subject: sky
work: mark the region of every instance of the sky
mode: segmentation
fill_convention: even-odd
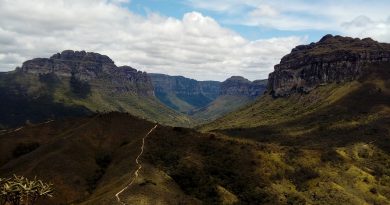
[[[27,60],[38,57],[48,57],[63,50],[82,50],[104,54],[113,59],[118,66],[128,65],[140,70],[152,73],[163,73],[171,75],[180,75],[200,80],[224,80],[233,75],[239,75],[251,80],[267,78],[274,65],[280,62],[281,57],[289,53],[295,46],[317,41],[326,34],[340,35],[363,38],[370,37],[381,42],[390,42],[390,0],[209,0],[28,0],[0,0],[0,72],[13,70]]]

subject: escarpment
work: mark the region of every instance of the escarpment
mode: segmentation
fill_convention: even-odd
[[[154,95],[153,86],[150,77],[144,72],[139,71],[129,66],[116,66],[113,60],[111,60],[108,56],[90,52],[66,50],[59,53],[55,54],[49,58],[37,58],[24,62],[22,67],[17,70],[27,74],[38,75],[55,74],[57,77],[64,78],[74,77],[78,80],[88,82],[98,80],[104,81],[106,85],[110,83],[112,92],[119,93],[129,92],[143,95],[152,96]]]
[[[380,43],[369,38],[362,39],[337,36],[333,36],[329,34],[322,38],[319,42],[306,45],[301,45],[292,49],[291,53],[283,57],[280,64],[274,66],[274,72],[269,74],[268,85],[268,90],[274,97],[285,96],[298,92],[308,92],[314,88],[321,85],[334,82],[343,82],[357,79],[363,75],[363,69],[371,64],[381,63],[390,61],[390,44]]]

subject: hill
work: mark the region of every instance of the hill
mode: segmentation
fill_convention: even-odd
[[[49,58],[38,58],[24,62],[22,67],[10,72],[0,74],[0,87],[2,98],[0,109],[2,113],[0,120],[0,126],[6,127],[22,125],[28,122],[38,122],[59,117],[70,116],[79,116],[97,112],[119,111],[132,113],[134,115],[167,124],[173,123],[188,126],[190,120],[186,116],[166,107],[158,101],[154,94],[153,86],[147,74],[127,66],[117,67],[109,57],[95,53],[80,51],[64,51]]]

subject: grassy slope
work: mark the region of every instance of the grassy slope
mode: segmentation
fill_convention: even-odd
[[[9,176],[14,173],[31,177],[37,176],[42,179],[52,182],[56,190],[54,199],[39,204],[71,204],[85,202],[82,204],[116,204],[115,193],[125,187],[131,177],[136,167],[135,162],[144,135],[152,128],[155,124],[125,114],[111,113],[112,114],[96,115],[91,117],[70,119],[38,125],[31,125],[12,133],[0,135],[0,172],[2,177]],[[150,200],[160,203],[171,200],[169,196],[174,195],[176,200],[184,202],[188,200],[192,201],[191,197],[187,197],[174,182],[160,170],[149,165],[148,174],[154,181],[153,189],[143,186],[150,195],[144,196],[143,199]],[[12,155],[20,144],[31,144],[38,143],[39,147],[21,156]],[[130,194],[124,193],[123,198]],[[166,193],[175,193],[170,195]],[[153,192],[155,197],[152,197]],[[163,127],[161,129],[168,129]]]
[[[166,93],[156,93],[157,96],[159,100],[169,107],[178,111],[182,113],[186,113],[190,111],[191,110],[195,109],[195,106],[190,104],[187,102],[177,97],[174,93],[170,92]]]
[[[260,142],[255,140],[228,136],[222,134],[200,133],[190,129],[159,126],[146,140],[145,152],[141,160],[143,167],[139,180],[121,196],[129,204],[156,204],[160,203],[177,204],[196,204],[200,202],[204,204],[297,204],[389,204],[390,192],[390,157],[387,151],[379,147],[375,143],[359,142],[346,145],[317,148],[313,146],[283,145],[277,142]],[[135,168],[134,160],[139,151],[141,139],[154,124],[123,114],[114,113],[85,118],[79,118],[26,127],[18,131],[0,136],[0,175],[22,174],[30,177],[37,176],[53,183],[57,191],[53,200],[49,204],[73,203],[78,204],[116,204],[114,196],[129,180]],[[40,146],[35,150],[19,157],[11,155],[18,143],[38,142]],[[108,154],[112,160],[103,168],[98,160],[101,155]]]
[[[221,120],[203,127],[207,130],[215,130],[216,134],[208,133],[199,133],[190,129],[165,127],[161,126],[149,136],[146,142],[146,149],[142,161],[145,168],[136,184],[124,194],[127,202],[136,204],[147,203],[158,204],[156,202],[193,204],[200,201],[207,204],[390,204],[390,173],[389,94],[390,86],[387,66],[360,81],[320,87],[307,95],[296,95],[285,98],[273,99],[265,96],[256,103],[239,111],[246,116],[231,114]],[[145,134],[152,124],[127,116],[114,114],[93,118],[83,118],[60,122],[55,122],[36,127],[32,126],[0,137],[1,164],[0,173],[9,175],[15,173],[53,180],[58,191],[55,204],[76,199],[85,204],[114,204],[113,195],[123,187],[134,169],[134,159],[139,148],[141,136]],[[92,190],[92,195],[88,194],[87,179],[94,176],[99,167],[95,158],[102,152],[111,154],[112,160],[101,179],[97,181],[97,188]],[[10,154],[18,143],[38,141],[41,145],[37,150],[16,158]]]
[[[371,67],[366,76],[358,81],[322,86],[305,95],[296,94],[286,98],[280,98],[274,99],[269,96],[264,96],[255,103],[249,106],[202,127],[203,132],[213,130],[241,140],[244,139],[250,142],[264,143],[268,146],[274,146],[275,151],[258,150],[259,158],[269,161],[259,166],[259,171],[271,176],[271,190],[281,193],[292,194],[293,198],[284,198],[279,195],[283,200],[293,200],[298,204],[305,202],[311,204],[390,204],[390,171],[389,167],[390,157],[390,81],[389,64]]]
[[[60,110],[59,117],[64,112],[68,111],[68,115],[72,113],[72,109],[76,109],[80,114],[84,109],[86,113],[91,112],[104,112],[113,111],[128,112],[134,115],[164,124],[187,126],[190,124],[190,119],[185,115],[168,108],[159,102],[155,97],[149,96],[145,96],[129,93],[118,93],[112,92],[116,88],[109,83],[110,81],[99,80],[91,82],[91,92],[84,98],[76,97],[70,90],[69,79],[57,79],[54,83],[50,84],[40,81],[37,76],[19,74],[15,73],[10,73],[1,75],[0,86],[6,89],[14,89],[17,95],[26,96],[30,96],[25,98],[35,99],[39,96],[47,96],[46,104],[50,104],[53,109],[48,106],[46,111],[54,110],[55,111]],[[37,116],[40,113],[45,113],[45,109],[37,106],[28,109],[31,110],[37,109]],[[43,116],[47,119],[51,117],[50,114]],[[26,116],[27,119],[31,119],[33,116]],[[45,103],[39,102],[38,105]],[[52,106],[54,103],[57,107]],[[43,121],[41,119],[35,121]],[[25,120],[19,123],[24,123]],[[32,104],[31,102],[26,104]],[[3,106],[9,106],[9,104]]]
[[[193,111],[194,113],[195,114],[191,115],[198,123],[205,123],[210,122],[230,112],[232,112],[249,103],[253,100],[249,98],[244,96],[219,96],[217,99],[212,102],[207,106],[203,108]]]

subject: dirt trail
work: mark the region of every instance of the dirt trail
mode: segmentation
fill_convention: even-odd
[[[117,200],[117,202],[123,205],[126,205],[126,203],[125,203],[120,199],[119,195],[130,187],[135,181],[138,177],[139,176],[139,172],[142,168],[142,166],[140,162],[139,163],[139,159],[142,155],[144,151],[145,141],[146,138],[156,129],[158,125],[156,124],[143,138],[142,140],[141,151],[137,157],[135,161],[138,166],[137,170],[135,171],[134,176],[128,185],[118,192],[115,196]]]

